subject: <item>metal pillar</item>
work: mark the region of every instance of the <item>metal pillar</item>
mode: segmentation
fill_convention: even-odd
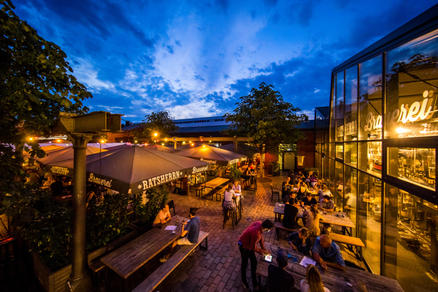
[[[92,138],[90,135],[82,134],[71,134],[71,139],[73,143],[74,153],[74,167],[73,190],[73,207],[74,211],[73,220],[73,235],[72,258],[72,271],[70,279],[67,283],[68,289],[71,291],[92,291],[92,283],[90,278],[86,271],[86,266],[87,262],[86,255],[86,209],[85,205],[86,197],[86,149],[88,141]]]
[[[233,140],[234,152],[237,152],[238,148],[238,143],[236,135],[235,137],[234,135]]]

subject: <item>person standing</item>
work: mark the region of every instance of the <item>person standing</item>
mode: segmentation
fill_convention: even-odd
[[[241,218],[242,214],[243,207],[242,206],[242,201],[243,197],[242,192],[242,188],[238,179],[237,179],[235,180],[234,181],[234,185],[233,183],[232,190],[233,190],[236,197],[236,202],[239,213],[239,218]]]
[[[248,263],[248,258],[251,262],[251,276],[254,290],[258,286],[257,283],[256,273],[257,265],[257,261],[255,253],[264,254],[269,254],[265,247],[264,243],[263,232],[267,231],[272,229],[273,225],[272,221],[267,219],[262,222],[260,221],[253,222],[250,226],[245,229],[238,240],[238,244],[241,255],[241,277],[242,283],[247,290],[249,287],[246,276],[246,272]],[[260,247],[256,246],[259,245]]]

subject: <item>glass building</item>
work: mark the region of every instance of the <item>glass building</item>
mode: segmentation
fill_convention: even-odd
[[[316,139],[316,159],[322,176],[328,183],[334,195],[337,207],[347,213],[356,224],[354,235],[361,238],[367,247],[363,250],[363,256],[372,272],[397,279],[406,291],[438,291],[438,247],[437,243],[438,223],[437,172],[438,124],[438,6],[434,6],[398,29],[333,69],[331,80],[330,115],[330,128],[328,137],[322,136]]]

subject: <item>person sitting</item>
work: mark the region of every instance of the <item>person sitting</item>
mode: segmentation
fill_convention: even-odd
[[[189,220],[183,223],[180,238],[173,243],[169,251],[164,257],[160,258],[160,262],[162,263],[166,262],[173,252],[173,251],[177,245],[195,245],[198,241],[200,229],[200,220],[198,216],[195,216],[198,209],[196,208],[189,208]]]
[[[300,291],[303,292],[330,292],[330,290],[323,285],[321,278],[321,276],[317,268],[313,265],[310,265],[307,267],[306,278],[301,280],[300,283]]]
[[[331,266],[339,269],[344,270],[345,264],[344,260],[341,254],[339,246],[334,242],[333,242],[329,236],[324,234],[316,238],[315,242],[312,249],[312,255],[314,259],[323,269],[327,269],[327,266]]]
[[[159,227],[170,221],[171,217],[169,206],[169,205],[167,202],[161,209],[158,213],[154,221],[153,222],[153,226],[155,227]]]
[[[319,201],[322,201],[324,195],[328,195],[329,197],[333,197],[333,196],[326,183],[323,183],[321,188],[318,193],[319,197]]]
[[[298,227],[296,220],[297,215],[299,210],[298,209],[294,204],[295,202],[291,199],[287,201],[284,207],[284,214],[282,222],[282,224],[284,227],[293,229]]]
[[[314,198],[310,192],[307,192],[305,197],[302,200],[303,204],[306,206],[316,205],[317,204],[317,200]]]
[[[283,292],[295,291],[294,287],[295,283],[295,280],[292,275],[285,270],[288,264],[287,254],[280,248],[277,253],[276,259],[278,266],[271,264],[268,267],[268,278],[267,282],[268,287],[268,291],[276,291]]]
[[[293,250],[297,251],[305,255],[310,255],[310,251],[312,247],[312,245],[311,241],[309,237],[310,234],[307,228],[303,227],[299,230],[299,231],[291,233],[288,237],[288,242],[290,246]]]
[[[323,199],[320,203],[320,208],[325,211],[330,212],[334,211],[334,204],[333,200],[331,200],[330,196],[324,194]]]
[[[313,205],[309,207],[307,206],[305,209],[303,213],[303,218],[304,226],[310,231],[312,235],[317,236],[320,234],[319,222],[321,217],[321,216],[316,206],[317,205]]]

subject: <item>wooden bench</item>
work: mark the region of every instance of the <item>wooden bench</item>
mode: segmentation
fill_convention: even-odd
[[[192,252],[199,246],[202,248],[208,249],[208,237],[209,233],[200,231],[197,243],[193,245],[189,245],[181,246],[166,262],[161,265],[150,275],[141,283],[137,287],[132,290],[136,292],[145,291],[152,291],[158,287]],[[202,242],[205,242],[205,246],[201,246]]]
[[[279,240],[280,231],[285,231],[289,233],[290,233],[294,232],[298,230],[297,228],[287,228],[283,226],[281,222],[274,222],[275,233],[276,235],[276,239]]]
[[[361,239],[357,237],[354,237],[346,235],[334,233],[330,233],[329,236],[332,240],[338,243],[346,245],[348,249],[354,253],[358,259],[364,261],[362,255],[362,247],[366,247],[365,246]]]

